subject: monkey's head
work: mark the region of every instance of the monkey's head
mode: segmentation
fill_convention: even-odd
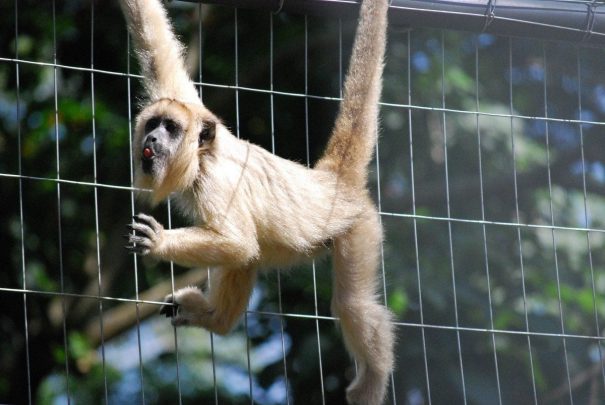
[[[143,109],[136,119],[136,123],[133,150],[135,169],[135,187],[153,190],[150,201],[154,205],[165,199],[170,193],[183,191],[191,187],[195,179],[199,176],[203,159],[211,155],[218,121],[216,117],[200,104],[183,103],[172,99],[160,99]]]

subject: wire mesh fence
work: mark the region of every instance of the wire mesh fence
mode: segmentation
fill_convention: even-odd
[[[386,234],[381,270],[385,300],[397,317],[397,364],[387,404],[492,403],[559,403],[598,404],[605,400],[602,327],[604,314],[605,152],[605,57],[601,49],[571,43],[424,28],[408,29],[394,23],[390,30],[381,110],[382,129],[371,182]],[[2,343],[0,347],[0,401],[11,403],[260,403],[344,403],[344,386],[356,373],[344,350],[329,309],[330,287],[329,259],[262,277],[239,326],[229,336],[219,337],[200,330],[173,328],[156,314],[163,297],[180,286],[199,283],[213,274],[207,269],[186,269],[129,256],[122,248],[124,228],[133,213],[150,209],[137,203],[132,185],[131,136],[140,83],[118,5],[75,1],[35,3],[17,0],[0,4],[0,150],[0,291]],[[189,49],[188,64],[204,101],[238,134],[282,156],[312,165],[323,147],[337,109],[355,21],[177,3],[173,3],[170,14]],[[184,224],[169,202],[152,211],[169,228]],[[597,7],[597,2],[566,2]]]

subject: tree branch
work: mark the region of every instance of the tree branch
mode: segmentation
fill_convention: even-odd
[[[147,318],[157,312],[157,305],[140,303],[138,305],[134,303],[123,303],[109,310],[103,312],[103,335],[101,335],[100,322],[99,317],[90,320],[84,328],[84,333],[93,347],[97,347],[101,341],[102,336],[104,341],[109,340],[132,327],[142,320]],[[174,289],[181,288],[189,285],[200,284],[204,282],[207,277],[207,269],[192,269],[184,274],[174,278]],[[139,299],[147,301],[157,300],[172,292],[172,281],[168,279],[145,291],[139,294]]]

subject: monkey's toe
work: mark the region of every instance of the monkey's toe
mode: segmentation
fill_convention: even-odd
[[[144,246],[133,244],[131,245],[125,245],[124,247],[128,252],[132,254],[147,255],[150,251],[150,249]]]
[[[171,320],[171,324],[176,327],[183,326],[190,326],[190,321],[187,319],[180,317],[176,316],[178,317],[172,317]]]
[[[177,314],[178,306],[180,306],[176,303],[175,303],[173,298],[174,297],[170,296],[165,299],[165,304],[161,306],[159,311],[160,315],[164,315],[168,318],[174,318]]]

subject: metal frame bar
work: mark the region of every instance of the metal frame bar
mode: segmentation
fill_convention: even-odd
[[[428,27],[534,38],[578,42],[586,45],[601,46],[605,45],[605,3],[594,0],[391,0],[390,11],[391,23],[413,27]],[[233,7],[270,10],[275,13],[284,12],[309,14],[323,16],[348,18],[356,16],[360,4],[360,0],[180,0],[188,2],[199,2]]]

